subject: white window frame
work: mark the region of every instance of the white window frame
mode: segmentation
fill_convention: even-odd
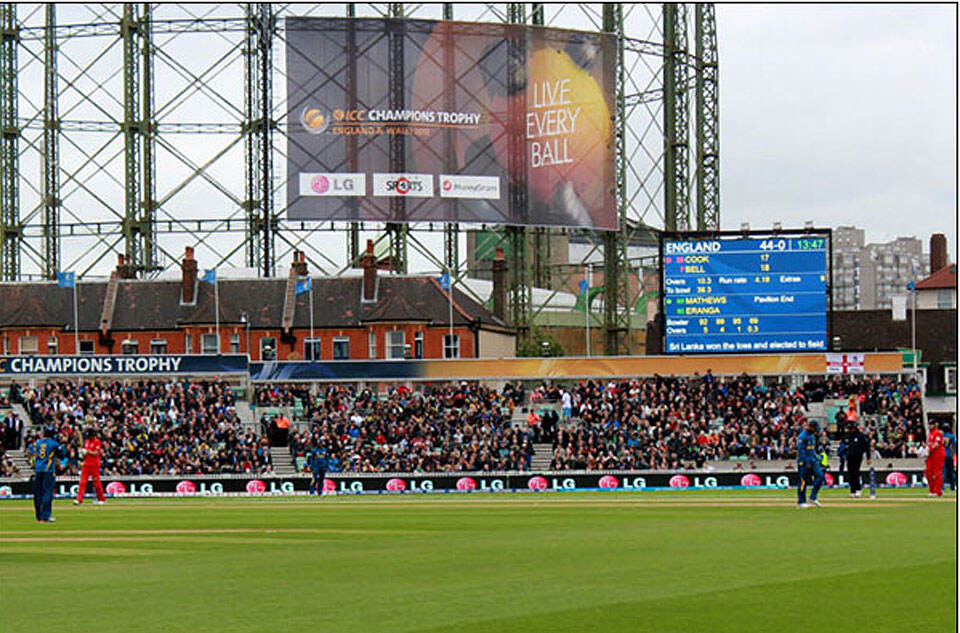
[[[304,360],[309,361],[317,361],[322,360],[322,339],[318,337],[311,338],[307,337],[304,340]],[[312,352],[312,353],[308,355],[308,350]]]
[[[81,355],[95,355],[95,341],[87,339],[85,340],[79,340],[80,348],[77,352]],[[85,346],[89,348],[88,351],[84,351]]]
[[[424,331],[417,331],[415,334],[414,346],[414,350],[413,357],[417,359],[422,359],[424,356]]]
[[[230,336],[230,352],[233,354],[240,354],[240,333],[232,333]]]
[[[217,335],[216,333],[205,333],[201,335],[201,354],[208,355],[215,355],[219,353]]]
[[[185,333],[185,354],[192,354],[192,334],[188,332],[189,333]]]
[[[948,366],[943,366],[945,392],[951,394],[957,394],[957,365]]]
[[[121,355],[135,355],[139,354],[139,342],[134,339],[125,339],[121,341]],[[132,351],[127,351],[131,349],[132,347]]]
[[[54,355],[54,356],[59,354],[58,347],[58,339],[55,335],[48,338],[47,343],[47,354],[50,355]]]
[[[19,354],[24,355],[34,355],[38,354],[39,346],[38,337],[34,335],[22,335],[19,337],[18,346]]]
[[[404,349],[405,351],[405,331],[401,330],[392,330],[387,333],[385,344],[386,358],[389,359],[405,359]],[[397,335],[399,335],[399,343],[396,342]]]
[[[443,335],[443,358],[454,358],[452,359],[460,358],[460,334],[453,334],[453,339],[451,344],[449,332]]]
[[[350,337],[334,337],[332,343],[332,356],[333,360],[349,360],[350,356]],[[338,357],[336,353],[338,343],[339,344],[346,344],[346,356]]]
[[[276,337],[261,337],[259,341],[260,359],[266,361],[275,361],[277,357],[277,348]],[[273,358],[272,359],[268,359],[264,357],[264,346],[267,341],[272,341],[272,346],[271,346]]]
[[[953,308],[953,294],[950,289],[938,289],[937,294],[937,309],[949,309]]]
[[[150,355],[164,355],[168,353],[168,341],[165,339],[150,339]]]
[[[368,356],[371,360],[377,358],[377,347],[376,332],[371,330],[368,334]]]

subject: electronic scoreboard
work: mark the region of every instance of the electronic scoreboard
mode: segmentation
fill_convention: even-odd
[[[828,344],[828,316],[830,309],[830,231],[805,231],[764,233],[662,234],[660,243],[661,263],[661,310],[665,353],[739,353],[824,351]]]

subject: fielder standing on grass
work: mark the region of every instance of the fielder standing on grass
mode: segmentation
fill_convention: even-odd
[[[327,459],[325,451],[318,447],[314,447],[310,455],[310,461],[309,465],[312,473],[312,480],[310,486],[310,493],[318,496],[322,496],[324,491],[323,488],[326,469],[327,471]]]
[[[925,474],[927,479],[929,490],[929,496],[942,497],[943,475],[945,456],[945,452],[942,434],[936,425],[930,425],[929,429],[927,442],[928,454],[926,460],[926,470]]]
[[[813,506],[820,507],[821,503],[817,499],[820,488],[823,484],[824,478],[816,451],[818,428],[816,421],[811,420],[806,423],[805,429],[799,434],[797,441],[798,459],[798,508],[803,509]],[[806,501],[807,497],[807,488],[812,486],[809,505]]]
[[[35,450],[35,471],[33,485],[33,490],[36,520],[40,522],[56,522],[52,515],[52,503],[56,480],[56,458],[65,456],[65,452],[62,446],[53,438],[56,432],[52,427],[44,427],[43,432],[43,438],[36,443]]]
[[[72,502],[76,505],[82,504],[88,480],[92,479],[97,498],[96,504],[101,505],[105,503],[105,497],[100,477],[102,443],[93,429],[87,429],[84,434],[85,440],[83,451],[84,460],[82,467],[77,499]]]

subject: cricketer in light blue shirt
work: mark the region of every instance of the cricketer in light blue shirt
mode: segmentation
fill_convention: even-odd
[[[798,507],[808,507],[806,501],[807,489],[812,487],[810,494],[810,501],[815,505],[819,505],[817,498],[820,488],[825,481],[816,451],[816,439],[818,428],[816,422],[810,421],[797,437],[798,463]]]
[[[44,437],[35,444],[35,471],[33,485],[33,489],[36,519],[40,522],[53,522],[52,511],[52,503],[55,485],[55,471],[57,457],[63,457],[65,453],[61,445],[52,438],[55,432],[52,428],[45,428],[43,432]]]

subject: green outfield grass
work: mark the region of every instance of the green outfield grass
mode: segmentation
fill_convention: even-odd
[[[35,524],[29,502],[0,502],[0,632],[19,632],[315,632],[551,632],[578,631],[656,632],[941,632],[957,630],[957,499],[927,500],[920,491],[883,492],[880,501],[850,500],[838,492],[824,492],[825,508],[797,511],[789,491],[750,492],[416,495],[398,497],[270,498],[116,500],[101,508],[55,502],[56,525]]]

